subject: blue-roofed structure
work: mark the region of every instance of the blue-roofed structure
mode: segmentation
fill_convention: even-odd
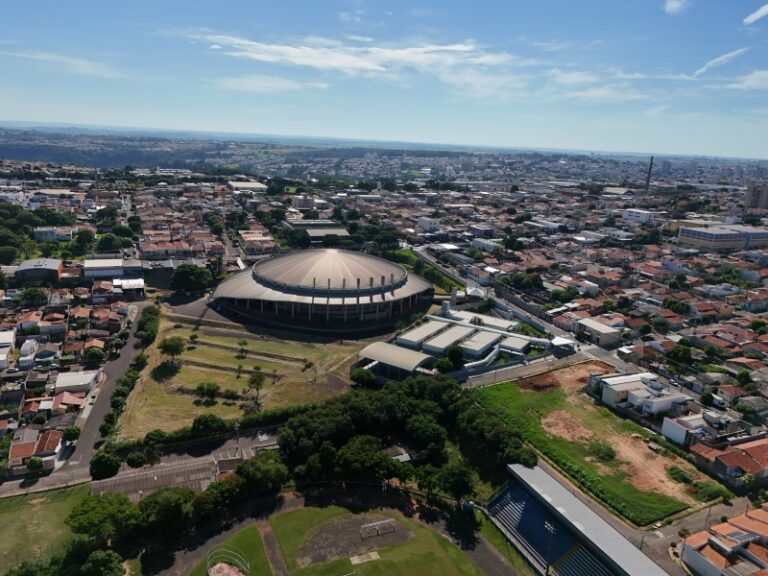
[[[559,576],[666,576],[666,572],[662,569],[540,467],[529,468],[517,464],[507,466],[514,478],[507,488],[493,499],[487,507],[488,516],[507,537],[541,573]]]

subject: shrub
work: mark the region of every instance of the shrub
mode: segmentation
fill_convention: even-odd
[[[594,440],[589,443],[588,450],[589,454],[599,461],[602,462],[609,462],[615,460],[616,456],[615,450],[608,444],[602,441]]]
[[[692,484],[693,480],[690,474],[680,468],[676,466],[672,466],[668,471],[668,475],[675,481],[684,484]]]

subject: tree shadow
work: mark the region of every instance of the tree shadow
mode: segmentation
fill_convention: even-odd
[[[180,368],[179,364],[170,360],[165,360],[157,366],[150,372],[153,379],[159,382],[165,381],[173,377],[179,372]]]
[[[149,576],[157,574],[172,567],[175,562],[175,553],[169,550],[149,550],[142,553],[139,558],[140,564],[140,574],[143,576]]]
[[[461,548],[471,550],[476,548],[480,541],[479,535],[480,529],[480,524],[476,517],[472,512],[454,508],[445,511],[444,516],[445,526],[446,530]]]

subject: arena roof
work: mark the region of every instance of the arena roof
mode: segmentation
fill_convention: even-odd
[[[382,276],[386,284],[404,279],[407,273],[401,266],[385,260],[362,253],[333,249],[319,249],[302,251],[266,260],[254,266],[254,275],[261,280],[308,289],[325,288],[353,290],[359,286],[363,288],[373,285],[382,285]]]
[[[332,249],[318,249],[301,251],[268,259],[254,265],[252,270],[236,274],[221,283],[214,292],[213,299],[224,298],[335,305],[395,301],[425,292],[431,288],[431,284],[418,276],[409,273],[402,267],[386,260],[363,253]]]

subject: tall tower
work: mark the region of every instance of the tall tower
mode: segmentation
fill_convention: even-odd
[[[649,164],[648,169],[645,185],[645,190],[646,194],[649,192],[650,184],[651,177],[652,173],[654,158],[655,157],[651,156]]]

